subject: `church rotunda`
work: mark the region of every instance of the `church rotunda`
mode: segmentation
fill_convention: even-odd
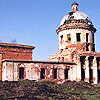
[[[60,23],[60,25],[57,29],[56,31],[57,33],[59,44],[59,48],[57,53],[49,57],[49,60],[60,61],[66,62],[67,61],[71,61],[77,64],[73,67],[69,67],[69,74],[68,78],[69,80],[82,81],[80,80],[87,82],[93,83],[95,84],[100,82],[100,53],[97,53],[95,50],[95,41],[94,37],[96,30],[96,29],[93,24],[91,20],[88,15],[84,13],[79,10],[79,4],[77,2],[73,2],[71,6],[72,10],[68,14],[63,17]]]

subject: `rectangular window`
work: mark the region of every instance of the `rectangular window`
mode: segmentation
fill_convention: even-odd
[[[21,67],[19,69],[19,79],[24,79],[24,69],[25,68]]]
[[[63,39],[63,35],[59,36],[61,37],[61,42]]]
[[[45,69],[43,68],[41,68],[40,77],[40,79],[45,79]]]
[[[86,51],[89,51],[89,46],[90,45],[86,44]]]
[[[68,79],[68,69],[67,67],[64,71],[64,75],[65,79]]]
[[[61,34],[60,39],[61,45],[63,41],[63,34],[62,36]]]
[[[56,79],[57,79],[57,68],[54,68],[53,71],[53,78]]]
[[[90,34],[86,33],[86,42],[88,42],[88,35]]]
[[[67,34],[67,41],[70,42],[71,41],[71,37],[70,34]]]
[[[81,36],[80,38],[81,33],[76,33],[76,38],[78,43],[79,42],[81,41]]]
[[[92,44],[92,51],[95,51],[95,44]]]
[[[94,32],[92,35],[92,40],[94,44]]]

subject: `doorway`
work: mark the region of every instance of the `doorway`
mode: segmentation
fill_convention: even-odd
[[[19,69],[19,79],[24,79],[24,69],[25,68],[21,67]]]

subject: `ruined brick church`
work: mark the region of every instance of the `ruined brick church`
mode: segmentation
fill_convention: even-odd
[[[26,79],[31,80],[50,80],[59,83],[61,83],[67,80],[76,81],[83,81],[93,83],[95,84],[100,83],[100,53],[96,52],[95,49],[95,44],[94,37],[96,30],[92,22],[86,14],[80,11],[79,10],[78,5],[79,7],[79,4],[75,2],[71,5],[72,9],[73,10],[66,15],[65,15],[61,21],[60,25],[57,29],[56,31],[58,36],[59,42],[59,48],[57,52],[49,57],[49,59],[45,61],[36,61],[32,60],[32,51],[35,47],[33,46],[17,44],[4,43],[0,43],[0,80],[5,81],[5,80],[12,81],[17,81],[21,79],[24,80]]]

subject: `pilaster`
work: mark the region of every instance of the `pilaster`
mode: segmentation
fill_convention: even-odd
[[[89,63],[88,56],[86,56],[85,61],[85,82],[89,82]]]
[[[96,84],[97,84],[97,62],[96,57],[94,57],[93,62],[93,69],[92,67],[93,71],[93,83]]]
[[[58,78],[60,79],[64,79],[64,69],[63,68],[59,68],[58,73]]]
[[[81,67],[80,56],[78,56],[77,58],[77,62],[76,69],[77,67],[76,72],[76,81],[81,81]]]

